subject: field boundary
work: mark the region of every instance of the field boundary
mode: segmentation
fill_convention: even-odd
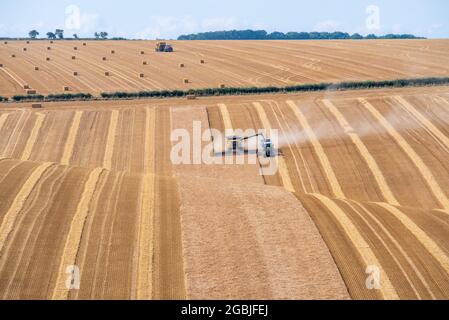
[[[365,89],[388,88],[420,87],[429,86],[449,85],[449,77],[430,77],[426,78],[418,78],[374,81],[370,80],[366,81],[341,82],[331,83],[300,84],[292,86],[244,87],[206,88],[199,89],[179,90],[162,90],[150,91],[128,92],[103,92],[98,96],[94,96],[89,93],[50,94],[46,96],[42,95],[15,95],[10,98],[0,96],[0,102],[5,102],[14,103],[27,101],[28,102],[38,102],[42,101],[49,102],[72,101],[101,100],[115,100],[148,99],[176,98],[192,96],[200,97],[223,96],[231,96],[246,95],[283,93],[308,92],[331,91],[360,90]]]

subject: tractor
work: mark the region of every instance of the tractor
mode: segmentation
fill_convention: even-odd
[[[156,43],[155,52],[172,52],[174,51],[172,45],[168,44],[165,42],[158,42]]]

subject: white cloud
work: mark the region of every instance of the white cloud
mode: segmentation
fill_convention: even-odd
[[[403,28],[401,24],[394,24],[392,27],[392,32],[395,34],[399,34],[403,32]]]
[[[201,22],[201,26],[202,30],[213,31],[219,31],[223,30],[236,29],[238,26],[236,19],[232,17],[227,17],[229,18],[223,17],[225,18],[215,18],[205,19]]]
[[[216,17],[199,20],[195,19],[190,16],[186,16],[182,18],[178,18],[169,16],[156,16],[151,18],[151,23],[147,28],[135,34],[135,38],[140,39],[172,38],[176,38],[182,34],[187,34],[201,32],[216,31],[236,29],[244,29],[248,28],[253,29],[263,29],[264,25],[260,23],[258,24],[251,24],[247,21],[238,20],[234,17]]]
[[[81,14],[80,23],[80,28],[81,32],[86,33],[90,33],[95,32],[98,27],[99,21],[99,15],[97,14],[91,14],[85,13],[87,14]]]
[[[429,35],[433,35],[435,32],[436,31],[440,30],[443,26],[444,25],[437,23],[433,23],[435,24],[430,25],[427,31],[428,36]]]
[[[139,39],[153,39],[167,37],[167,38],[174,37],[181,33],[190,33],[195,32],[199,24],[192,18],[188,16],[182,18],[178,18],[166,16],[159,16],[157,17],[152,17],[151,20],[153,21],[151,25],[138,33],[134,36]]]
[[[338,30],[341,26],[341,25],[338,21],[332,20],[324,20],[326,21],[322,21],[316,24],[313,28],[314,31],[323,32],[329,32],[340,31]]]

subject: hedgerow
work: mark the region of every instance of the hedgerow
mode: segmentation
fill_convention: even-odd
[[[185,97],[189,95],[194,95],[200,97],[216,96],[235,95],[243,95],[277,93],[283,92],[288,93],[318,91],[351,90],[362,89],[403,87],[441,85],[449,85],[449,77],[436,78],[435,76],[428,78],[402,79],[393,80],[373,81],[360,81],[332,83],[302,84],[292,86],[280,87],[271,86],[265,87],[235,87],[213,88],[191,89],[185,91],[179,90],[142,91],[138,92],[125,92],[121,91],[113,92],[105,92],[101,93],[101,98],[106,99],[128,99],[151,98],[168,98]],[[12,100],[17,102],[24,101],[57,101],[80,100],[92,100],[97,98],[88,93],[65,93],[61,94],[51,94],[47,96],[39,95],[17,95],[12,97]],[[7,101],[7,98],[0,97],[0,101]]]
[[[19,102],[24,101],[43,101],[45,98],[45,96],[41,95],[16,95],[12,97],[13,101]]]

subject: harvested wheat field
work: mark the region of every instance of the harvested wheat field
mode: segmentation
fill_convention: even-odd
[[[449,89],[445,87],[422,88],[209,98],[189,101],[183,99],[154,100],[46,103],[42,109],[33,109],[27,104],[0,104],[0,298],[5,299],[442,299],[449,299]],[[193,120],[200,124],[206,138],[188,146],[201,149],[225,129],[278,129],[280,155],[269,160],[279,168],[273,176],[266,173],[260,156],[254,164],[247,163],[247,156],[231,156],[232,160],[241,160],[244,164],[204,163],[174,165],[171,159],[173,130],[181,129],[194,134]],[[80,288],[66,288],[71,265],[80,270]],[[367,278],[373,270],[380,272],[380,286],[373,288],[367,287]],[[403,50],[411,50],[419,41],[397,45]],[[430,49],[418,52],[431,55],[436,48],[429,44]],[[210,45],[199,43],[206,52]],[[117,56],[124,53],[115,46]]]
[[[436,40],[300,41],[173,41],[174,53],[154,53],[155,41],[110,41],[106,42],[88,41],[84,47],[81,41],[56,41],[52,43],[43,40],[27,43],[23,41],[12,41],[0,44],[0,96],[11,96],[17,94],[26,94],[25,85],[41,94],[66,92],[65,86],[72,92],[87,92],[97,95],[102,92],[180,89],[221,87],[284,86],[308,83],[390,79],[449,76],[449,40]]]

